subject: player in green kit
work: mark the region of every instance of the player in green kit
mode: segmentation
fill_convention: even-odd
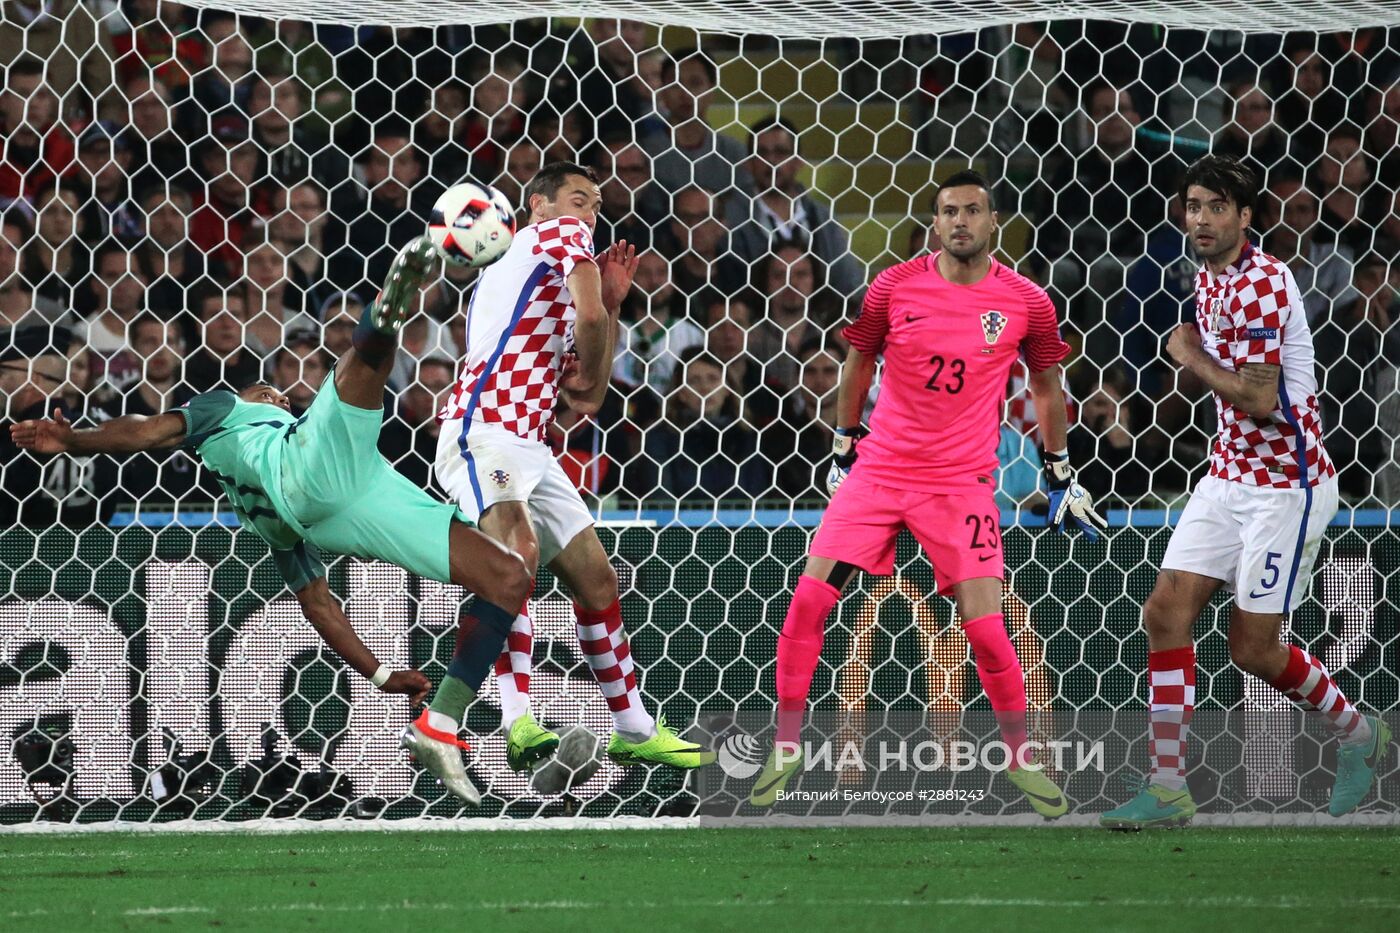
[[[264,540],[309,622],[346,663],[385,692],[406,694],[416,706],[432,687],[419,671],[387,671],[355,633],[329,589],[319,551],[387,561],[427,578],[460,585],[477,594],[463,628],[467,629],[430,708],[458,723],[503,648],[517,609],[529,595],[532,575],[518,555],[481,533],[452,506],[435,500],[394,470],[377,451],[385,384],[394,362],[399,330],[438,254],[427,236],[409,242],[396,258],[379,299],[365,311],[353,341],[301,419],[292,416],[286,396],[268,384],[255,384],[238,393],[218,389],[195,397],[182,408],[151,417],[122,416],[93,429],[75,430],[55,408],[53,420],[29,420],[10,427],[16,445],[43,454],[122,454],[182,446],[194,453],[218,481],[242,524]],[[465,773],[457,735],[430,727],[427,709],[405,732],[405,743],[451,792],[475,805],[481,797]]]

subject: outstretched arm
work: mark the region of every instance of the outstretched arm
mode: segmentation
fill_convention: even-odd
[[[304,615],[329,646],[351,667],[372,683],[381,666],[375,656],[354,631],[337,600],[331,593],[324,577],[318,577],[295,593]],[[399,693],[408,695],[412,706],[420,705],[432,686],[424,675],[414,670],[393,671],[378,686],[384,693]]]
[[[175,411],[153,416],[128,415],[113,419],[91,429],[74,429],[59,409],[55,407],[52,419],[30,419],[10,426],[12,440],[18,447],[42,454],[66,453],[83,455],[132,453],[175,447],[186,435],[185,418]]]

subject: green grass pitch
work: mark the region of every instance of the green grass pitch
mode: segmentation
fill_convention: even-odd
[[[1084,829],[821,829],[749,828],[638,831],[420,832],[332,832],[254,835],[176,834],[0,835],[0,929],[11,930],[524,930],[826,930],[924,930],[976,923],[981,929],[1062,930],[1394,930],[1400,927],[1400,831],[1373,829],[1204,829],[1124,835]]]

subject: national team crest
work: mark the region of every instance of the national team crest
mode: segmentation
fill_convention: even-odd
[[[1222,297],[1213,297],[1210,302],[1211,328],[1212,332],[1217,333],[1221,332],[1223,328],[1225,309],[1225,303]]]
[[[508,484],[510,480],[510,475],[505,471],[498,469],[493,471],[489,474],[490,478],[499,488],[504,489]]]
[[[995,344],[1004,330],[1008,321],[1007,317],[999,311],[990,310],[981,314],[980,318],[983,332],[988,344]]]

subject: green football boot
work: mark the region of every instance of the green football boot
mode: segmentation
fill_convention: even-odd
[[[753,787],[749,800],[750,804],[756,807],[772,807],[791,778],[802,770],[803,758],[801,747],[798,746],[793,754],[784,755],[780,766],[776,746],[771,752]]]
[[[1166,828],[1187,826],[1196,813],[1196,805],[1187,788],[1174,790],[1158,785],[1146,785],[1138,794],[1125,804],[1100,816],[1100,825],[1109,829],[1134,831],[1151,828]]]
[[[1335,817],[1343,816],[1355,809],[1371,790],[1378,770],[1385,758],[1392,738],[1392,730],[1379,716],[1366,717],[1371,727],[1372,740],[1367,743],[1339,746],[1337,758],[1337,770],[1328,809],[1330,814]]]
[[[614,730],[605,752],[613,762],[624,766],[645,763],[665,764],[684,769],[693,769],[715,762],[716,754],[697,744],[681,739],[667,726],[663,717],[659,717],[656,724],[656,734],[643,742],[630,742]]]
[[[425,235],[412,240],[402,248],[393,261],[381,292],[374,304],[372,322],[375,328],[386,333],[397,333],[414,309],[420,287],[430,274],[438,257],[438,252],[431,239]]]
[[[1068,802],[1061,788],[1052,781],[1041,769],[1019,768],[1005,772],[1011,783],[1021,790],[1034,810],[1046,820],[1053,820],[1063,816],[1068,812]]]
[[[507,759],[508,768],[516,772],[531,770],[539,762],[553,755],[560,745],[560,737],[556,734],[541,727],[529,711],[516,718],[508,730]]]

